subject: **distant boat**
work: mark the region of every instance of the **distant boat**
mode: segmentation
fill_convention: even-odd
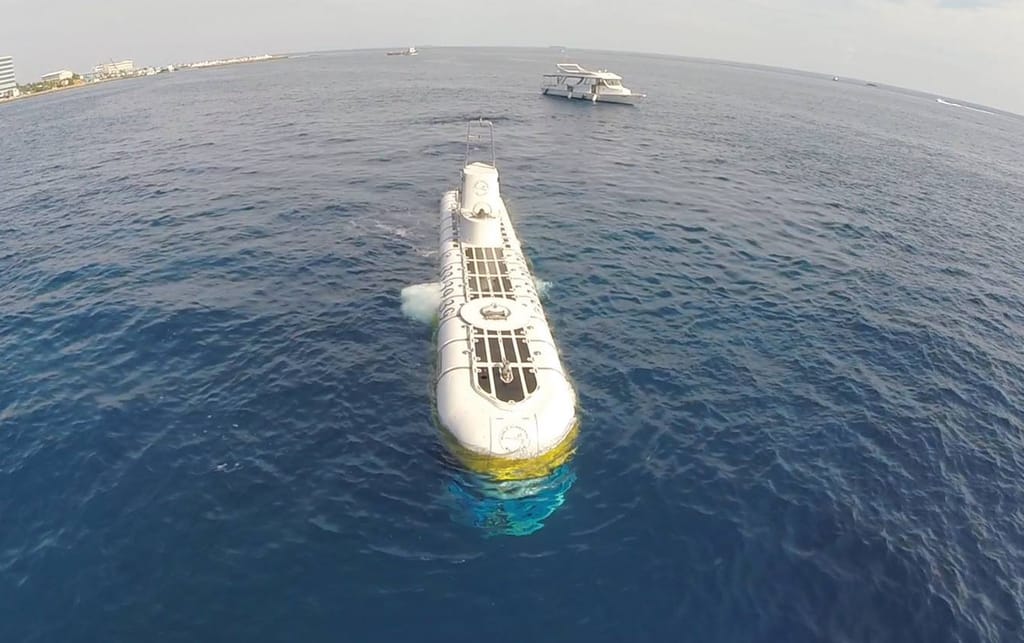
[[[867,81],[866,86],[873,87],[877,87],[877,84],[872,82],[868,82]]]
[[[839,79],[839,77],[837,76],[833,76],[832,79],[832,81],[838,81]]]
[[[403,50],[391,51],[387,52],[387,56],[412,56],[419,55],[415,47],[410,47]]]

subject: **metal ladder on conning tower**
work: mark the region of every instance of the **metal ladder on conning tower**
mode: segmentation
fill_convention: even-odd
[[[466,149],[464,162],[464,166],[470,165],[471,159],[471,154],[473,147],[473,142],[485,141],[485,133],[473,130],[475,125],[476,130],[480,130],[486,127],[489,133],[490,145],[490,166],[496,168],[496,160],[494,142],[494,127],[491,121],[481,118],[476,121],[469,121],[467,124]]]

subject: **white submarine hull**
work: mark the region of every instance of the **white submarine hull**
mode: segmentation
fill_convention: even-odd
[[[535,283],[499,191],[498,173],[493,163],[473,162],[463,168],[461,189],[444,193],[440,206],[440,267],[441,299],[438,311],[436,393],[437,414],[451,450],[469,468],[502,479],[524,479],[546,475],[570,457],[577,428],[577,397],[562,362],[542,307]]]

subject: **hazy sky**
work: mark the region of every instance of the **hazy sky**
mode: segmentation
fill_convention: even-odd
[[[570,47],[654,52],[767,64],[872,80],[968,100],[1024,114],[1024,0],[514,0],[483,2],[459,0],[0,0],[0,55],[14,55],[19,83],[34,80],[44,73],[62,68],[86,71],[99,62],[132,57],[140,65],[157,65],[203,58],[263,53],[417,45],[564,45]]]

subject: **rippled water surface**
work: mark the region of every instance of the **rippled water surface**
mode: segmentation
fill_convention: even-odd
[[[319,55],[122,82],[0,105],[0,641],[439,641],[964,642],[1024,641],[1024,119],[955,108],[931,97],[805,75],[654,57],[581,53],[579,63],[609,67],[651,98],[639,109],[540,97],[538,79],[555,60],[548,50],[434,50],[411,59],[372,52]],[[581,396],[582,428],[576,457],[551,478],[511,488],[481,483],[450,465],[431,419],[432,328],[402,309],[402,289],[435,280],[438,199],[457,179],[467,118],[494,119],[503,190],[539,279],[548,282],[546,310]]]

